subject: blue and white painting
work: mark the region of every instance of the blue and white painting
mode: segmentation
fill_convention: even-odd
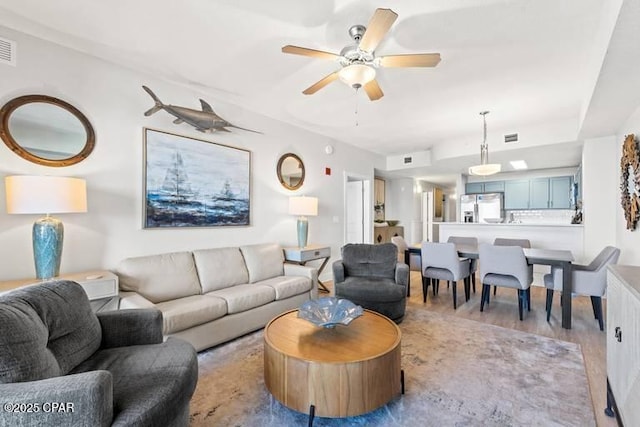
[[[144,228],[181,227],[241,226],[250,224],[250,151],[145,128],[145,197]]]

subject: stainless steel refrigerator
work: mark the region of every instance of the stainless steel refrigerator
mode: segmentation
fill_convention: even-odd
[[[482,194],[466,194],[461,196],[460,205],[460,217],[462,222],[491,223],[502,222],[504,219],[504,193],[484,193]]]

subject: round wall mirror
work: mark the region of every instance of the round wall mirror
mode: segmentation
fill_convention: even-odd
[[[622,149],[622,154],[620,166],[621,168],[621,180],[620,184],[621,194],[621,203],[627,224],[627,229],[634,231],[640,218],[640,155],[634,133],[626,136]]]
[[[27,160],[38,164],[56,167],[68,166],[79,162],[86,158],[93,150],[95,143],[95,133],[87,118],[77,109],[68,103],[59,99],[44,95],[29,95],[12,99],[4,105],[0,111],[0,136],[7,146],[18,155]]]
[[[305,167],[300,157],[292,153],[287,153],[280,157],[277,166],[277,175],[280,182],[284,187],[290,190],[295,190],[301,187],[303,184],[305,176]]]

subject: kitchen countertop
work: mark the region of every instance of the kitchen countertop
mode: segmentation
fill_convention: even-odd
[[[481,227],[489,226],[506,227],[523,226],[527,227],[531,226],[534,227],[583,227],[583,224],[566,224],[544,223],[475,223],[453,222],[434,222],[434,225],[450,225],[473,226],[483,226]]]

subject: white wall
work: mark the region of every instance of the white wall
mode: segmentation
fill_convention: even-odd
[[[374,163],[384,161],[379,156],[247,111],[240,106],[221,102],[210,95],[183,87],[97,59],[93,57],[0,27],[0,36],[18,41],[17,66],[0,65],[0,104],[24,94],[44,94],[60,98],[74,105],[87,116],[95,129],[97,137],[95,150],[84,162],[64,168],[50,168],[27,162],[0,143],[0,176],[19,174],[41,174],[82,177],[87,180],[89,213],[60,215],[66,230],[61,272],[66,273],[98,268],[113,268],[122,258],[164,252],[275,241],[288,246],[296,243],[296,218],[287,214],[288,196],[292,194],[312,195],[319,198],[319,216],[310,218],[309,242],[332,245],[333,256],[338,258],[343,239],[343,176],[345,171],[373,178]],[[191,229],[142,229],[143,179],[143,126],[251,150],[251,225],[247,227],[226,227]],[[0,186],[0,281],[34,276],[30,229],[36,215],[6,215],[4,186]],[[140,86],[146,84],[167,104],[198,108],[200,98],[207,100],[217,112],[234,124],[261,131],[262,135],[237,130],[221,134],[203,134],[186,124],[174,125],[172,116],[163,111],[147,118],[142,114],[154,104]],[[275,171],[278,158],[286,152],[294,152],[302,158],[306,167],[305,183],[299,192],[291,192],[280,186]],[[334,154],[326,155],[323,148],[328,144],[335,146]],[[325,175],[325,166],[333,169],[330,176]],[[329,267],[323,277],[331,277]]]
[[[590,262],[606,245],[616,245],[616,221],[611,219],[616,218],[616,207],[619,203],[617,175],[616,140],[614,136],[585,140],[583,148],[582,161],[583,172],[582,186],[584,241],[586,262]]]
[[[399,179],[386,179],[385,214],[385,219],[396,220],[400,221],[399,225],[404,227],[404,236],[407,241],[413,237],[414,205],[414,182],[413,178],[403,178]]]

